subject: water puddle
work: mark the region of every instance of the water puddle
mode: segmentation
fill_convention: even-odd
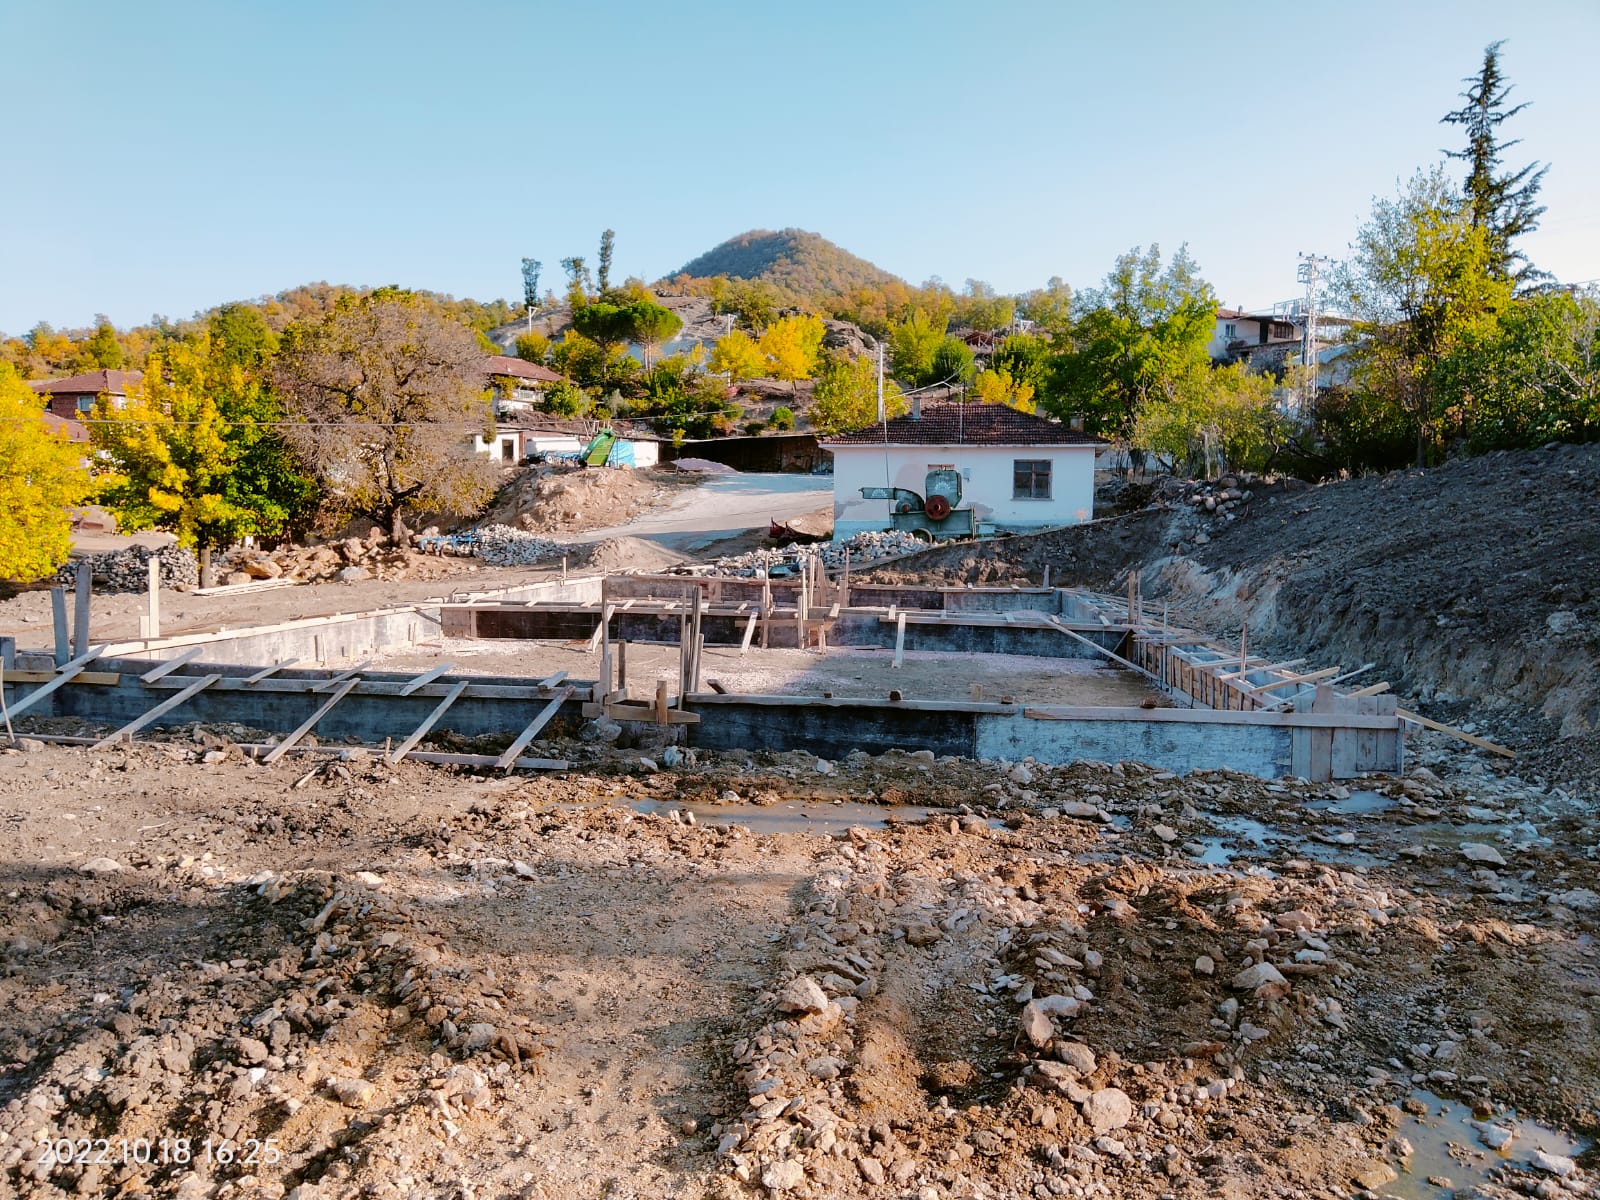
[[[1572,1159],[1587,1150],[1586,1144],[1540,1123],[1507,1112],[1482,1123],[1473,1119],[1470,1107],[1419,1089],[1411,1095],[1429,1107],[1427,1116],[1407,1116],[1396,1132],[1410,1143],[1414,1151],[1397,1179],[1380,1190],[1401,1200],[1438,1200],[1489,1181],[1492,1169],[1505,1165],[1530,1168],[1537,1150]],[[1498,1151],[1490,1147],[1490,1141],[1502,1141],[1507,1131],[1511,1136]],[[1449,1182],[1430,1183],[1430,1179]]]
[[[1310,810],[1345,816],[1361,816],[1378,814],[1389,811],[1395,807],[1395,800],[1381,793],[1369,791],[1357,791],[1340,800],[1314,800],[1304,806]]]
[[[1229,865],[1239,855],[1254,856],[1269,853],[1286,858],[1296,857],[1347,866],[1375,866],[1379,859],[1350,845],[1332,844],[1275,829],[1256,819],[1248,817],[1211,815],[1210,820],[1225,832],[1219,836],[1193,839],[1203,849],[1194,859],[1204,865]]]

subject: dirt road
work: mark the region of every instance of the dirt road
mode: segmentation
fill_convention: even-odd
[[[661,512],[643,515],[623,524],[594,529],[574,535],[574,540],[596,541],[612,537],[627,536],[653,541],[672,549],[693,553],[752,529],[764,529],[773,521],[794,517],[832,503],[831,477],[767,473],[747,473],[712,476],[695,489],[677,497],[671,507]]]

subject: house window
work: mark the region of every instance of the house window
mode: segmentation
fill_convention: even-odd
[[[1225,323],[1224,328],[1224,337],[1229,340],[1234,340],[1237,336],[1237,326],[1233,323]]]
[[[83,413],[89,412],[94,408],[95,396],[78,396],[76,402],[76,407],[78,412]]]
[[[515,461],[515,444],[514,439],[507,438],[501,440],[501,451],[502,461],[509,463]]]
[[[1052,464],[1050,460],[1014,460],[1014,499],[1051,499],[1051,472]]]

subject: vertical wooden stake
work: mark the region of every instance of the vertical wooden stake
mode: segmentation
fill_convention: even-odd
[[[654,704],[654,718],[656,723],[665,725],[667,721],[668,703],[668,681],[663,678],[657,681]]]
[[[1136,577],[1131,571],[1128,582],[1128,594],[1127,615],[1130,626],[1134,620]]]
[[[76,563],[75,582],[75,599],[73,633],[73,656],[80,656],[86,652],[90,643],[90,599],[92,588],[92,572],[90,563],[85,559]]]
[[[1051,585],[1051,569],[1050,564],[1046,563],[1043,569],[1043,576],[1042,585],[1044,589],[1049,589]]]
[[[617,658],[617,690],[626,696],[628,684],[627,679],[627,665],[626,640],[619,640],[617,647],[618,651]]]
[[[1247,639],[1248,627],[1247,622],[1242,624],[1241,633],[1240,665],[1239,669],[1242,676],[1246,668],[1247,648]]]
[[[679,706],[681,709],[683,696],[687,691],[688,662],[689,646],[689,617],[685,614],[680,616],[679,643]]]
[[[161,563],[157,557],[153,556],[148,561],[148,616],[149,628],[148,637],[155,639],[160,637],[160,589]]]
[[[896,642],[893,663],[894,668],[901,668],[903,664],[906,617],[904,613],[900,613],[897,618]]]
[[[844,553],[844,560],[842,584],[843,594],[841,598],[842,606],[847,608],[851,606],[850,593],[850,583],[851,551],[847,548]]]

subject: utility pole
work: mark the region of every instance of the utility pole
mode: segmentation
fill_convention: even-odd
[[[539,302],[538,287],[542,263],[536,259],[522,258],[521,265],[524,284],[527,332],[531,334],[533,330],[532,320],[534,311]]]
[[[877,392],[877,414],[880,424],[886,423],[886,411],[884,393],[884,342],[880,339],[878,343],[876,388]]]
[[[1305,416],[1315,404],[1317,361],[1317,324],[1320,301],[1320,289],[1322,269],[1330,260],[1322,255],[1300,253],[1296,279],[1305,285],[1305,307],[1302,348],[1302,391],[1297,403],[1298,415]]]

